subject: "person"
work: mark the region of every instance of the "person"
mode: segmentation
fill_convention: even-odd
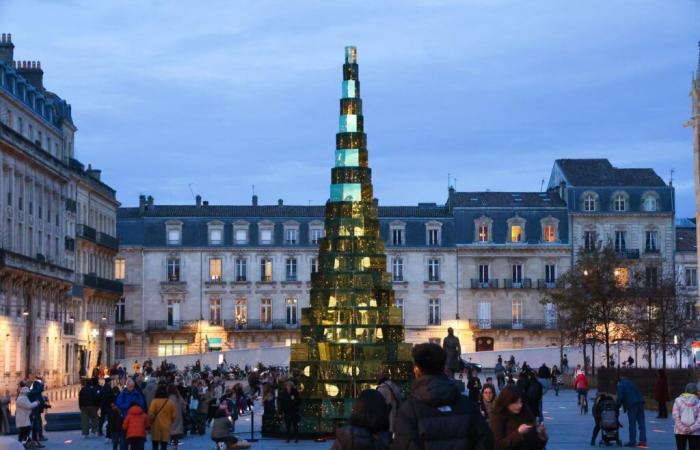
[[[390,409],[384,397],[377,390],[367,389],[361,392],[357,400],[353,403],[349,425],[338,429],[336,433],[336,439],[330,450],[388,450],[391,440],[389,417]]]
[[[383,372],[378,378],[378,383],[377,390],[385,400],[386,404],[389,409],[389,430],[393,435],[395,419],[403,397],[400,389],[394,382],[390,380],[387,374]]]
[[[437,445],[443,448],[461,448],[469,450],[480,448],[492,449],[491,434],[487,425],[477,406],[462,394],[453,382],[445,373],[445,366],[447,355],[444,349],[433,343],[422,343],[414,346],[412,352],[415,380],[411,388],[411,396],[404,401],[399,409],[395,424],[395,439],[392,445],[392,450],[400,450],[432,448]]]
[[[557,365],[553,365],[551,372],[551,385],[553,388],[555,392],[555,396],[558,396],[561,379],[562,374]]]
[[[287,381],[283,390],[279,395],[279,402],[280,410],[284,418],[285,426],[287,434],[287,442],[288,444],[293,437],[296,444],[298,441],[298,424],[301,418],[300,413],[301,402],[299,394],[292,381]]]
[[[591,439],[590,445],[595,447],[596,439],[602,428],[602,416],[603,410],[607,405],[611,405],[615,410],[616,420],[619,420],[619,410],[614,406],[615,402],[611,395],[603,392],[598,392],[595,399],[592,409],[592,415],[595,423]]]
[[[672,415],[674,422],[674,434],[678,450],[684,450],[688,448],[692,450],[700,449],[700,400],[696,394],[697,387],[695,383],[688,383],[685,388],[685,391],[675,399],[672,409]]]
[[[548,390],[550,385],[551,375],[551,371],[547,365],[544,362],[539,368],[537,374],[537,380],[541,385],[545,394]]]
[[[500,391],[505,385],[505,367],[503,366],[502,359],[499,354],[499,357],[494,369],[495,374],[497,382],[498,388]]]
[[[171,438],[173,450],[177,450],[178,446],[181,442],[184,435],[184,416],[186,412],[186,403],[180,394],[179,389],[174,385],[172,384],[167,387],[168,400],[169,399],[175,407],[175,418],[171,427]]]
[[[589,386],[587,378],[585,374],[582,370],[577,370],[577,373],[574,379],[573,383],[573,387],[577,394],[577,401],[578,405],[581,405],[582,400],[587,399],[586,397],[588,392]]]
[[[615,366],[615,360],[614,355],[610,355],[609,363],[609,367],[612,368],[616,367]]]
[[[238,439],[233,433],[233,423],[227,413],[226,408],[219,407],[215,413],[211,429],[211,439],[217,442],[221,442],[225,443],[227,447],[238,443]]]
[[[0,434],[9,434],[10,430],[10,426],[9,421],[11,415],[10,410],[11,398],[9,390],[5,390],[4,396],[0,397],[0,412],[2,416],[0,420]]]
[[[561,367],[562,373],[566,374],[567,373],[569,372],[569,363],[568,358],[566,354],[564,354],[562,359],[561,362]]]
[[[454,335],[454,331],[452,327],[448,327],[448,336],[445,337],[443,341],[443,348],[445,351],[447,356],[446,361],[445,368],[449,370],[453,376],[460,368],[460,361],[461,347],[459,339]]]
[[[494,448],[500,450],[540,450],[545,448],[548,438],[544,424],[536,425],[536,418],[523,401],[521,392],[516,387],[506,386],[499,394],[494,406],[494,410],[489,424],[494,436]]]
[[[151,425],[151,437],[153,450],[167,450],[167,445],[170,439],[172,425],[176,418],[176,407],[168,398],[167,389],[165,384],[160,384],[157,388],[154,399],[150,404],[148,410],[148,418]]]
[[[149,418],[142,408],[139,402],[133,401],[130,405],[122,426],[125,432],[126,440],[129,450],[144,450],[144,446],[146,438],[146,431],[149,426]]]
[[[633,357],[630,355],[627,360],[627,367],[630,368],[632,367],[635,361]]]
[[[112,402],[110,406],[110,410],[107,423],[108,435],[110,436],[113,450],[126,450],[126,442],[124,432],[122,425],[124,418],[116,403]]]
[[[105,423],[107,423],[112,411],[111,405],[116,401],[116,396],[113,391],[110,378],[106,378],[102,386],[97,385],[97,395],[100,412],[98,424],[98,434],[101,435]],[[106,434],[106,441],[111,441],[111,431],[109,427],[107,427]]]
[[[542,422],[543,420],[542,407],[543,389],[534,372],[531,369],[528,373],[529,382],[526,395],[524,396],[527,404],[532,414]]]
[[[493,413],[494,405],[495,407],[496,392],[495,388],[491,383],[486,383],[483,387],[481,392],[480,401],[480,408],[483,418],[488,422]]]
[[[31,432],[33,441],[38,443],[38,442],[47,440],[43,434],[43,424],[42,415],[48,407],[47,400],[44,396],[43,392],[45,387],[41,373],[32,374],[30,376],[31,383],[28,397],[30,401],[38,401],[39,405],[33,409],[31,417],[32,425]]]
[[[30,440],[30,433],[32,424],[30,419],[32,411],[39,406],[38,400],[30,401],[28,397],[30,390],[27,386],[22,386],[16,401],[16,405],[15,420],[16,426],[19,432],[18,439],[22,444],[28,444]],[[33,445],[40,447],[44,447],[44,445],[37,442],[33,443]]]
[[[133,402],[135,402],[140,406],[142,410],[146,411],[146,404],[142,392],[137,388],[133,378],[127,378],[125,387],[119,394],[117,398],[116,403],[122,413],[122,415],[126,417]]]
[[[668,418],[667,402],[668,402],[670,398],[668,382],[665,369],[659,369],[657,378],[654,387],[654,399],[658,404],[658,414],[657,418]]]
[[[155,378],[149,378],[145,386],[142,391],[145,402],[145,409],[147,410],[155,397],[155,394],[158,388],[158,385]]]
[[[625,446],[633,447],[637,445],[637,430],[639,430],[639,446],[646,447],[646,433],[644,413],[644,399],[637,387],[632,380],[621,375],[617,385],[617,407],[622,406],[628,417],[629,427],[628,425],[629,441]]]
[[[99,403],[96,389],[94,385],[94,380],[85,380],[83,387],[79,390],[78,401],[80,410],[82,437],[85,438],[89,437],[91,432],[97,434],[98,430],[98,419],[97,414]]]
[[[482,385],[480,380],[475,369],[472,369],[469,374],[469,378],[467,384],[468,398],[476,404],[478,404],[480,400]]]
[[[136,359],[132,365],[132,371],[134,375],[139,375],[141,370],[141,367],[138,361]]]

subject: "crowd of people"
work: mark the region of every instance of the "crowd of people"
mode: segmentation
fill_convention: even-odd
[[[19,441],[26,447],[41,448],[47,446],[43,443],[48,440],[44,435],[43,416],[51,406],[45,394],[45,385],[41,374],[32,374],[19,382],[15,400],[15,425],[17,429]],[[10,432],[10,420],[11,416],[10,409],[12,398],[10,391],[6,390],[0,398],[0,434],[6,434]]]

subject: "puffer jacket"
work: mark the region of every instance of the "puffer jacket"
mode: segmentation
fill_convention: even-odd
[[[388,450],[391,440],[389,432],[383,432],[375,434],[371,434],[367,429],[350,425],[336,430],[336,439],[330,450]]]
[[[391,447],[394,450],[414,450],[421,449],[442,450],[476,450],[492,448],[492,435],[477,406],[460,393],[454,382],[444,375],[431,375],[421,377],[414,381],[410,397],[404,401],[399,409],[394,429],[395,439]]]
[[[146,438],[146,431],[149,427],[149,420],[148,416],[141,407],[135,405],[129,408],[128,413],[124,419],[122,425],[123,429],[125,430],[126,438],[141,437]]]
[[[678,434],[683,435],[687,434],[696,435],[700,435],[700,400],[695,394],[685,393],[675,399],[672,410],[672,416],[674,420],[674,434]],[[684,411],[689,408],[694,410],[694,414],[695,420],[694,424],[688,428],[681,421],[681,417]]]

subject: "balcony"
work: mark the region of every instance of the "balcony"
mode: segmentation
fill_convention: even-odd
[[[65,204],[65,209],[68,211],[75,213],[77,212],[77,202],[74,200],[70,199],[66,199]]]
[[[67,336],[74,336],[75,334],[75,323],[71,322],[67,322],[63,324],[63,334]]]
[[[94,275],[85,274],[83,277],[83,285],[90,288],[97,289],[114,293],[123,294],[123,284],[121,281],[111,280],[99,277]]]
[[[96,241],[98,244],[116,251],[118,248],[118,239],[105,233],[97,232],[97,239]]]
[[[104,247],[114,250],[118,250],[118,239],[105,233],[99,232],[95,229],[89,226],[82,224],[78,224],[76,227],[76,235],[80,238],[94,242]]]
[[[65,237],[65,243],[64,241],[65,250],[73,252],[74,250],[75,252],[75,239],[69,237]]]
[[[498,279],[491,279],[483,281],[478,279],[471,279],[471,288],[474,289],[489,289],[498,288]]]
[[[544,279],[538,279],[537,282],[537,288],[540,289],[553,289],[559,287],[559,283],[556,281],[551,281]]]
[[[525,319],[515,320],[511,319],[473,319],[469,320],[470,328],[473,329],[484,330],[491,329],[495,330],[502,329],[516,330],[520,329],[525,330],[553,330],[557,329],[557,324],[556,320],[535,319]]]
[[[243,321],[232,319],[224,320],[224,328],[228,331],[248,331],[271,330],[275,330],[296,329],[300,326],[297,324],[287,324],[286,320],[282,319],[267,321],[263,321],[256,319]]]
[[[640,253],[639,249],[616,249],[615,251],[617,259],[639,259],[640,255]]]
[[[76,235],[80,238],[86,239],[95,242],[97,241],[97,231],[93,228],[89,226],[82,224],[78,224],[76,227]]]
[[[212,276],[209,280],[205,281],[205,287],[208,288],[221,288],[225,287],[226,283],[221,276]]]
[[[527,289],[532,288],[532,280],[528,278],[524,278],[519,281],[515,281],[509,278],[503,280],[504,284],[504,288],[509,289]]]
[[[198,320],[182,320],[178,321],[158,320],[148,320],[146,329],[150,332],[166,332],[173,331],[196,332],[198,327]]]
[[[129,332],[140,331],[140,326],[132,320],[125,320],[127,321],[122,321],[114,323],[116,331]]]
[[[658,248],[645,248],[644,254],[646,255],[655,256],[660,256],[660,249]]]

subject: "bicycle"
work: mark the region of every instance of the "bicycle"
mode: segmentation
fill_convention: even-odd
[[[584,415],[588,413],[587,391],[581,390],[578,391],[578,396],[580,408],[580,412],[583,416]]]

